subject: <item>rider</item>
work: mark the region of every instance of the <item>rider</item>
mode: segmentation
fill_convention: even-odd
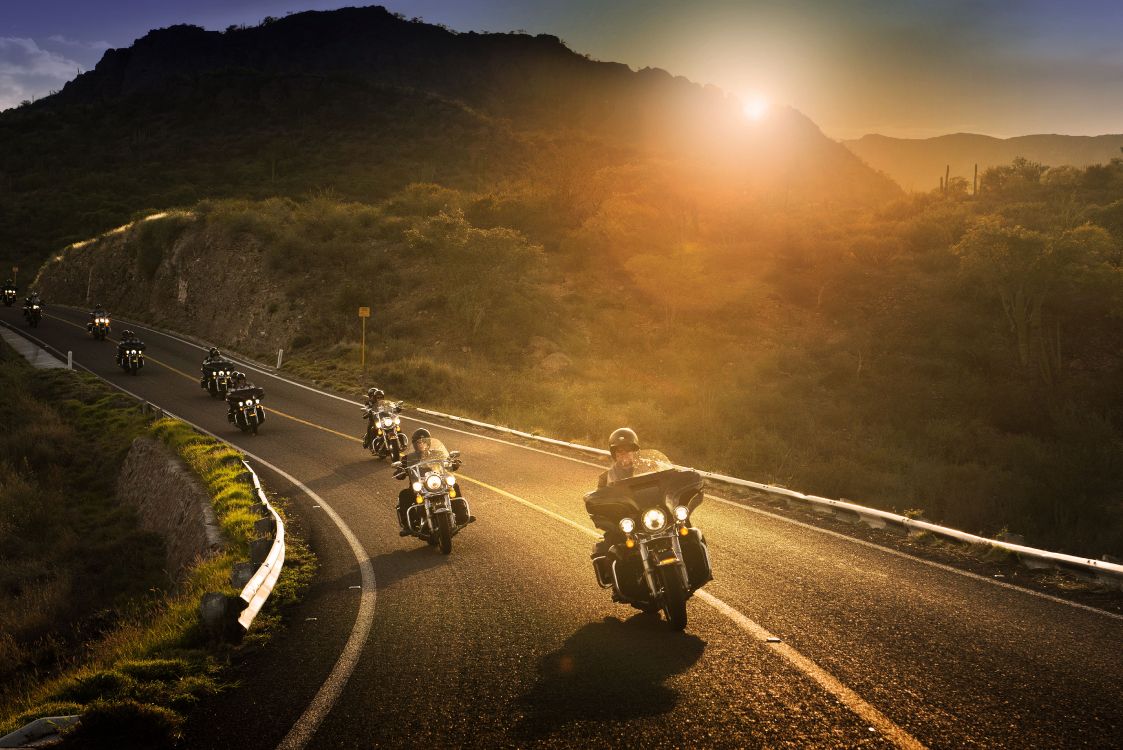
[[[218,348],[212,346],[208,351],[207,356],[202,363],[201,372],[201,386],[206,387],[211,368],[209,366],[223,361],[222,354]]]
[[[363,441],[363,449],[370,449],[377,427],[377,413],[380,403],[385,397],[385,393],[380,389],[375,386],[367,390],[366,401],[366,407],[370,410],[367,417],[368,423],[366,434]]]
[[[108,316],[100,302],[95,304],[93,309],[89,314],[89,321],[87,325],[87,330],[92,331],[95,319]]]
[[[419,428],[412,434],[410,442],[414,450],[402,459],[403,466],[408,467],[429,459],[447,458],[447,453],[432,451],[432,435],[426,428]],[[409,533],[409,528],[406,521],[406,509],[415,503],[416,494],[411,485],[407,485],[399,494],[397,509],[399,524],[401,528],[400,535],[406,537]],[[460,495],[452,500],[453,510],[458,525],[464,525],[476,521],[475,516],[468,514],[468,508],[461,487],[458,483],[456,487]]]
[[[244,389],[251,389],[255,388],[254,384],[246,379],[246,373],[238,371],[231,374],[231,383],[226,395],[226,399],[229,407],[228,416],[228,420],[232,422],[235,421],[235,407],[239,397],[237,392]]]
[[[24,310],[23,310],[25,317],[29,314],[31,307],[36,304],[41,306],[42,308],[43,304],[38,291],[30,291],[28,296],[25,299]]]
[[[627,427],[622,427],[612,432],[609,439],[609,450],[613,460],[613,465],[599,476],[597,489],[601,489],[611,484],[631,477],[634,471],[636,454],[640,449],[638,437],[635,431]],[[623,533],[614,527],[605,533],[604,538],[595,543],[591,557],[595,561],[606,560],[610,550],[613,545],[624,541]]]
[[[17,289],[16,285],[13,279],[9,277],[9,278],[5,280],[3,287],[4,292],[5,291],[10,289],[14,291]]]
[[[118,364],[122,363],[125,356],[125,352],[129,349],[143,350],[145,347],[144,343],[138,339],[133,331],[129,330],[122,331],[122,336],[117,348],[116,360]]]

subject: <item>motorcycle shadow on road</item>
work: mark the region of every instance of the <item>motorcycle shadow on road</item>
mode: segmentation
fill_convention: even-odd
[[[671,677],[687,670],[702,656],[706,642],[694,635],[671,631],[662,619],[653,615],[638,614],[625,621],[612,617],[586,625],[570,636],[561,648],[543,657],[539,663],[537,684],[520,701],[525,713],[516,727],[516,736],[528,740],[540,739],[551,734],[564,725],[576,721],[623,721],[669,713],[680,698],[679,692],[663,683]]]

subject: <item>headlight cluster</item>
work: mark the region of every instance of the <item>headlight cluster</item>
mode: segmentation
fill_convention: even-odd
[[[436,473],[430,473],[425,477],[424,484],[427,489],[434,492],[441,489],[444,485],[444,481],[441,475]]]

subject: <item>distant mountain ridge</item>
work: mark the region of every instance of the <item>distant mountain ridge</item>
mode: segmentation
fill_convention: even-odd
[[[845,146],[872,167],[885,173],[907,190],[924,191],[937,188],[949,164],[951,175],[972,179],[975,163],[981,172],[987,167],[1009,163],[1018,156],[1050,166],[1068,165],[1081,167],[1108,162],[1123,155],[1123,133],[1094,136],[1077,136],[1046,134],[1020,136],[1003,139],[979,134],[958,133],[925,139],[904,139],[871,134],[858,139],[841,141]]]

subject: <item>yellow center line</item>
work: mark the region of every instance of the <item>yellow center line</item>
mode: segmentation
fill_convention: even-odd
[[[776,637],[766,629],[717,597],[704,591],[698,591],[698,598],[734,622],[738,627],[766,646],[837,699],[852,712],[867,722],[898,747],[910,750],[924,750],[926,746],[813,661]],[[594,538],[601,537],[598,532],[524,498],[458,472],[459,478],[538,511]],[[268,409],[273,413],[305,425],[361,444],[361,439],[274,409]],[[194,382],[197,378],[150,357],[151,361]],[[65,323],[84,330],[83,326],[50,315]]]

